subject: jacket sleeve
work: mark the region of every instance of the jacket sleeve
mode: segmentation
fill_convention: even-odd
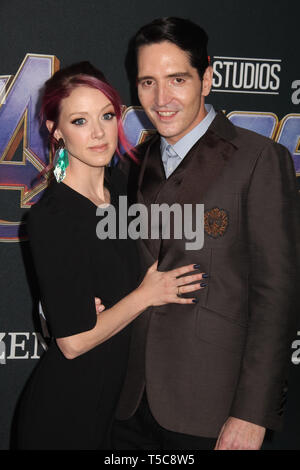
[[[248,302],[249,314],[248,333],[237,388],[230,415],[275,430],[281,429],[291,343],[295,326],[295,321],[299,312],[297,304],[297,285],[299,281],[299,195],[296,188],[295,170],[291,156],[285,147],[275,143],[268,143],[261,152],[254,168],[248,192],[247,203],[248,245],[250,260],[250,270],[248,284],[249,297]]]

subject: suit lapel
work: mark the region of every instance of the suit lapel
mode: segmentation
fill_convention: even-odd
[[[141,198],[147,205],[155,202],[157,194],[164,183],[165,183],[166,179],[160,152],[160,140],[159,136],[154,136],[156,137],[150,144],[147,149],[143,162],[141,169],[139,178],[138,187]]]
[[[196,143],[182,163],[170,177],[168,182],[173,190],[168,192],[169,200],[164,201],[170,204],[171,202],[184,203],[202,203],[206,195],[215,184],[217,180],[223,172],[226,165],[235,151],[235,147],[231,144],[220,138],[211,130],[208,130],[204,136]],[[176,194],[174,194],[174,182],[177,189]]]
[[[150,254],[154,262],[158,257],[160,246],[160,240],[151,237],[151,205],[155,203],[158,195],[166,180],[163,165],[160,154],[160,140],[159,136],[156,136],[151,142],[146,151],[141,168],[138,184],[137,201],[146,206],[148,213],[147,221],[148,227],[148,239],[143,239],[141,242]]]

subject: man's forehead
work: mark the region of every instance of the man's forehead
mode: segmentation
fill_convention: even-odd
[[[190,62],[190,57],[188,53],[172,43],[165,41],[166,42],[156,44],[144,45],[139,48],[137,57],[138,73],[146,71],[147,75],[150,73],[152,75],[156,73],[163,74],[167,77],[168,76],[178,74],[191,73],[192,66]]]
[[[174,60],[176,59],[185,61],[189,62],[190,57],[187,51],[185,51],[179,47],[175,44],[169,41],[164,41],[164,42],[148,44],[147,45],[143,45],[138,48],[137,55],[138,60],[146,56],[149,57],[161,57],[168,56]]]

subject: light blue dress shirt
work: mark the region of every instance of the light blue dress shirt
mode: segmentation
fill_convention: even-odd
[[[206,104],[205,106],[207,114],[203,120],[188,133],[177,142],[173,146],[169,144],[165,138],[161,136],[161,142],[160,144],[162,160],[164,166],[166,177],[167,179],[169,177],[181,162],[193,146],[205,133],[216,115],[216,113],[212,105]]]

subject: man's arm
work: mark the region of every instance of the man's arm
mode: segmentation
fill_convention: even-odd
[[[225,423],[219,437],[217,448],[227,447],[231,442],[232,448],[260,448],[265,434],[265,428],[277,430],[282,426],[283,403],[289,355],[296,314],[296,294],[299,260],[299,206],[294,167],[289,153],[283,146],[270,143],[263,150],[256,163],[249,188],[246,207],[250,264],[249,289],[249,319],[248,332],[238,384],[229,419]]]
[[[229,417],[223,426],[220,433],[214,450],[260,450],[265,434],[266,429],[265,428],[249,422],[232,417]]]

